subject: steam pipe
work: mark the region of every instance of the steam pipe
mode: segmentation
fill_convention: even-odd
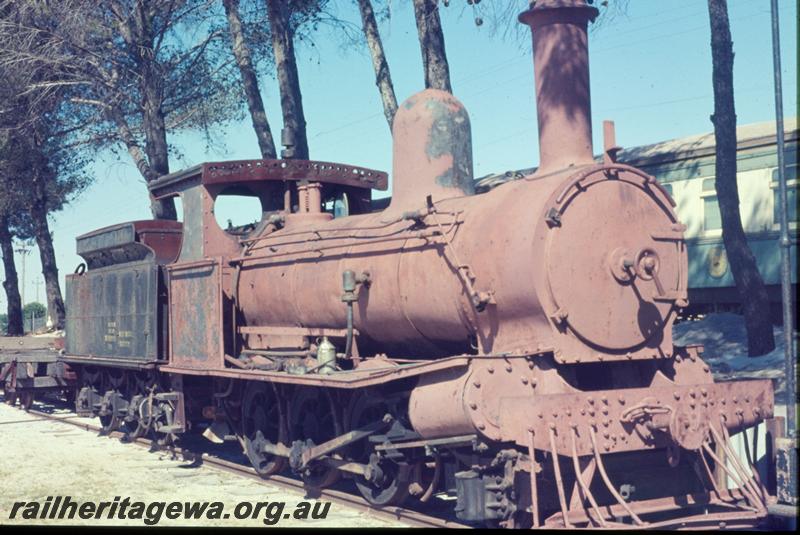
[[[593,162],[587,30],[588,22],[594,20],[598,13],[597,9],[586,4],[585,0],[539,0],[519,16],[519,21],[529,26],[532,32],[534,67],[540,154],[539,171],[544,173]]]

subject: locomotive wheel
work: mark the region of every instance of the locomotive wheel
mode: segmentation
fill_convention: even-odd
[[[245,452],[252,466],[261,477],[266,477],[282,471],[286,465],[286,458],[265,453],[260,449],[265,441],[273,444],[286,443],[286,426],[279,403],[272,385],[261,382],[250,382],[246,386],[242,402],[242,413],[241,417],[242,431]]]
[[[5,403],[11,406],[15,405],[18,398],[18,394],[14,391],[10,392],[8,390],[4,390],[4,399]]]
[[[400,463],[378,458],[368,440],[362,440],[351,445],[348,449],[348,457],[354,461],[369,465],[374,476],[369,479],[363,476],[354,476],[354,482],[360,494],[371,504],[375,506],[382,506],[399,505],[405,501],[409,495],[409,478],[412,468],[406,463]],[[352,398],[348,411],[348,429],[353,430],[380,420],[388,413],[393,413],[388,403],[383,399],[369,393],[360,393]]]
[[[101,434],[105,435],[109,434],[118,428],[120,423],[119,419],[113,414],[99,415],[98,416],[102,427]],[[112,385],[112,374],[108,372],[102,372],[102,386],[100,391],[102,395],[115,388]]]
[[[327,393],[319,388],[301,387],[295,391],[295,395],[292,401],[290,416],[291,427],[289,433],[291,441],[311,441],[315,444],[320,444],[334,438],[340,434],[337,423],[339,418],[334,414],[332,401]],[[321,489],[333,485],[340,477],[339,471],[320,463],[313,463],[303,471],[301,477],[308,488]]]
[[[152,384],[153,380],[146,372],[138,372],[130,375],[124,394],[125,398],[128,402],[128,417],[122,419],[120,426],[120,430],[125,434],[122,440],[129,441],[135,440],[145,435],[150,427],[150,422],[142,419],[139,414],[139,405],[141,400],[146,400],[149,393],[149,388]],[[133,415],[129,414],[132,410]]]
[[[77,394],[75,389],[72,388],[65,391],[63,395],[63,398],[66,404],[71,407],[75,407],[76,399]]]
[[[19,394],[20,404],[21,408],[27,412],[31,409],[35,396],[34,392],[30,391],[25,391]]]
[[[105,435],[109,434],[115,430],[118,426],[118,422],[116,418],[112,415],[100,415],[99,418],[101,425],[101,434]]]

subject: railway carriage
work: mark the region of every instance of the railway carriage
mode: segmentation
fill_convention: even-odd
[[[691,304],[689,311],[706,311],[735,305],[739,300],[721,237],[721,222],[714,184],[715,147],[712,133],[624,151],[623,159],[655,176],[670,192],[677,204],[677,214],[687,226],[686,238],[689,256],[689,292]],[[773,316],[777,323],[781,317],[780,286],[780,262],[778,200],[777,154],[774,123],[758,123],[737,128],[737,175],[742,223],[773,304]],[[797,190],[798,134],[796,119],[790,119],[785,126],[785,155],[791,247],[792,285],[797,288]]]

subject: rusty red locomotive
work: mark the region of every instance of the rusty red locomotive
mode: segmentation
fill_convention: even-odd
[[[393,186],[389,207],[376,211],[370,191],[388,189],[386,173],[341,164],[293,160],[262,160],[208,163],[160,178],[149,186],[154,197],[181,197],[184,222],[140,221],[108,227],[77,238],[78,252],[87,263],[69,278],[65,361],[80,374],[78,409],[134,436],[153,431],[165,441],[201,429],[213,440],[238,439],[255,469],[264,476],[291,469],[311,487],[324,487],[343,477],[351,478],[364,497],[377,506],[427,500],[440,491],[455,495],[459,519],[515,526],[668,526],[753,525],[765,516],[767,497],[756,475],[726,445],[728,436],[772,416],[774,394],[767,380],[716,384],[697,347],[674,347],[670,331],[678,309],[686,304],[687,262],[683,231],[669,194],[644,172],[617,162],[612,124],[606,124],[602,161],[593,156],[590,117],[587,27],[598,11],[581,0],[541,0],[519,18],[532,28],[541,161],[536,173],[474,195],[470,123],[466,110],[451,94],[429,89],[413,96],[401,106],[394,121]],[[224,229],[214,220],[215,199],[227,192],[247,192],[260,200],[264,215],[256,225]],[[714,469],[727,472],[735,488],[719,488]]]

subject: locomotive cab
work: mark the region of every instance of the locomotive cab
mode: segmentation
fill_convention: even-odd
[[[278,228],[285,228],[332,219],[337,211],[353,214],[370,212],[371,189],[386,189],[388,179],[386,173],[364,168],[327,162],[296,160],[249,160],[201,164],[183,171],[161,177],[150,185],[151,194],[157,198],[180,196],[184,212],[185,231],[177,260],[166,267],[168,274],[170,348],[171,364],[182,368],[209,369],[225,366],[225,357],[236,354],[239,333],[236,326],[238,313],[238,270],[229,262],[253,245],[254,237]],[[230,193],[246,193],[257,198],[261,206],[261,220],[243,227],[222,227],[215,217],[216,199]],[[327,204],[331,213],[323,211]]]

